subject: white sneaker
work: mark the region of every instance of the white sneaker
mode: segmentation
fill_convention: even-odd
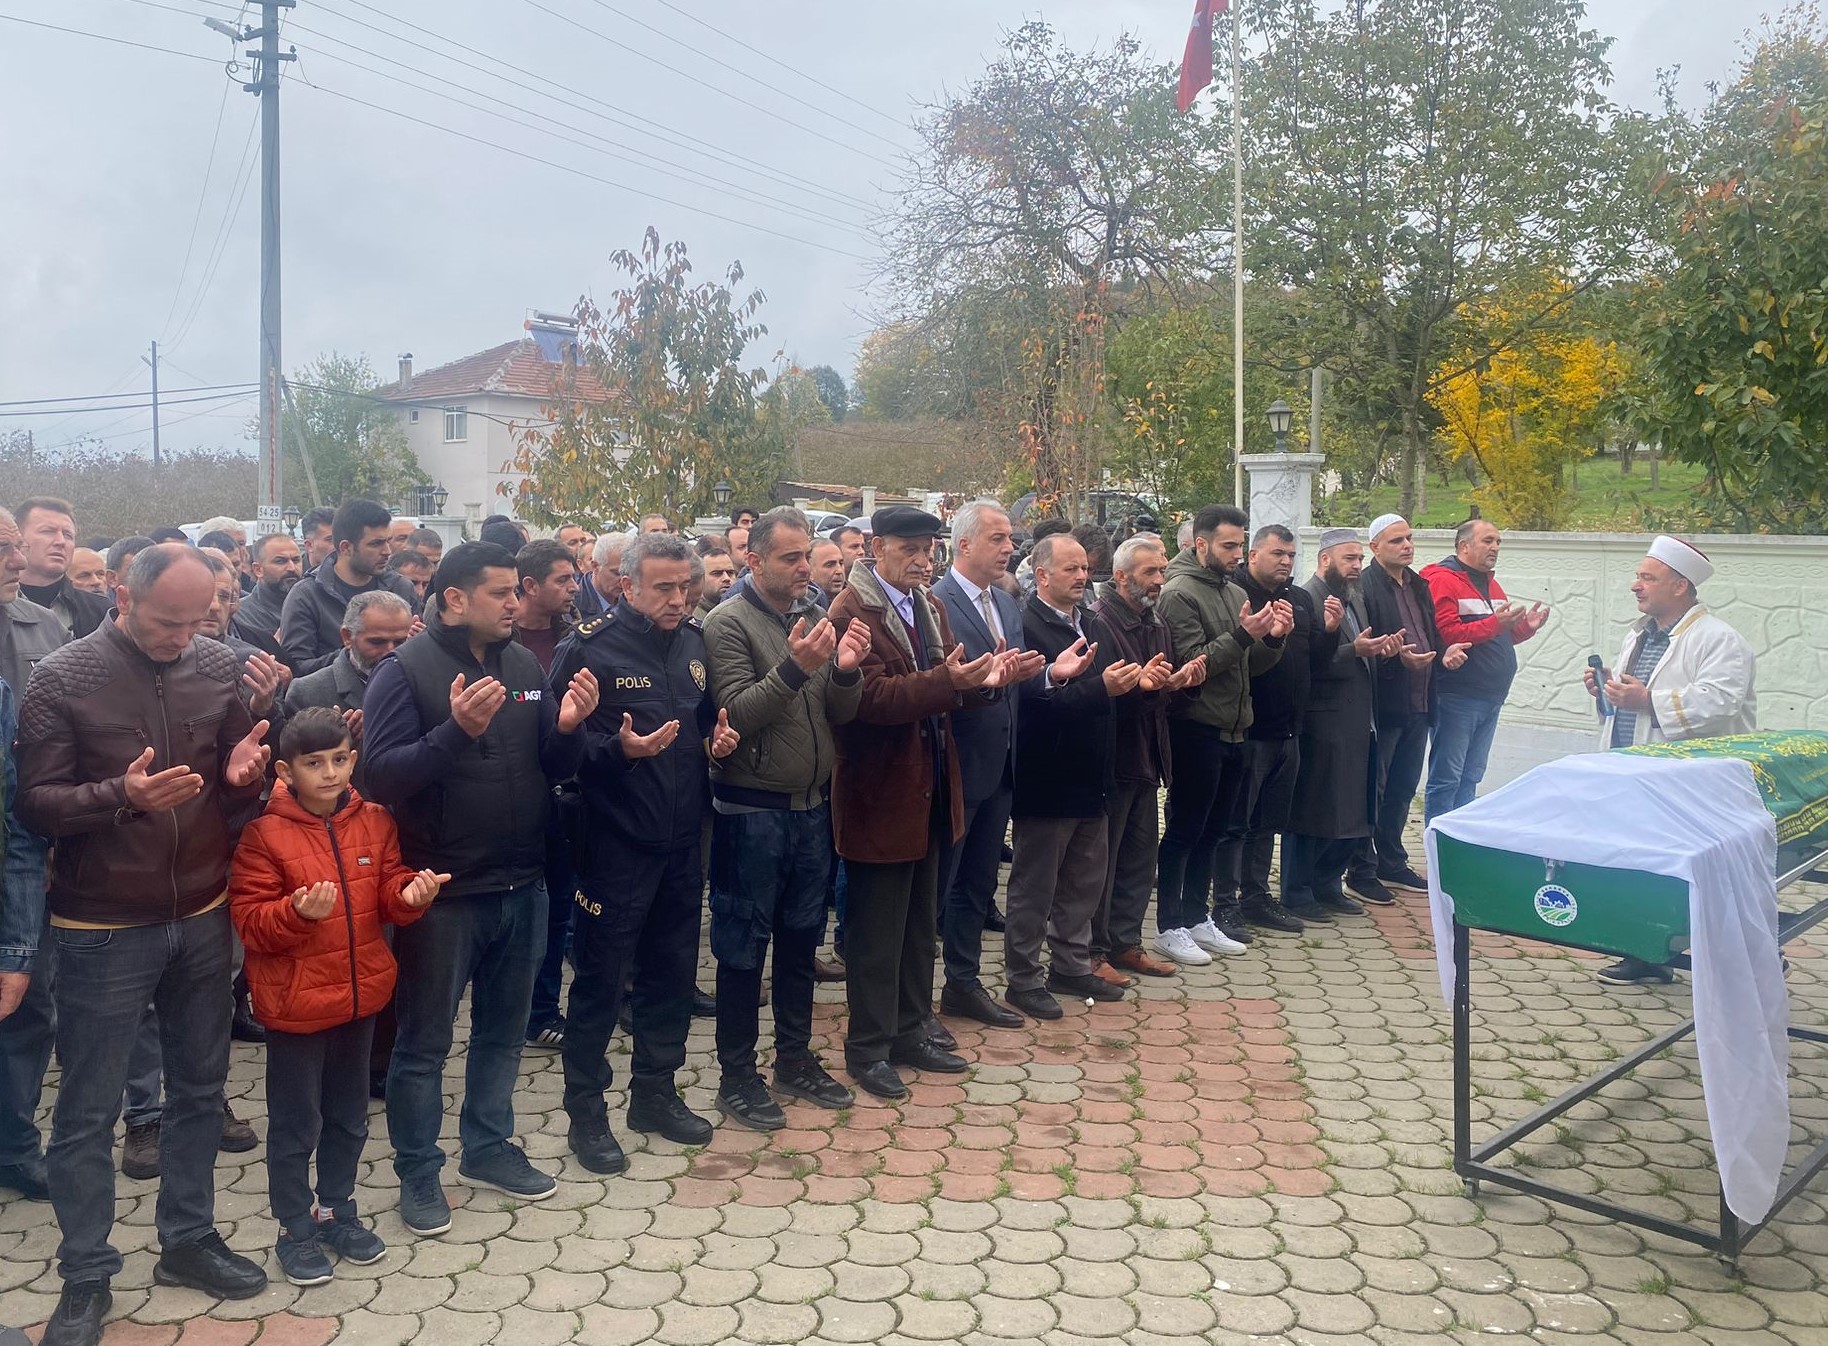
[[[1247,946],[1229,937],[1209,918],[1185,932],[1194,944],[1211,954],[1232,955],[1246,952]]]
[[[1179,964],[1190,966],[1202,966],[1210,964],[1212,957],[1196,943],[1191,933],[1186,928],[1177,928],[1159,932],[1152,941],[1152,946],[1157,953]]]

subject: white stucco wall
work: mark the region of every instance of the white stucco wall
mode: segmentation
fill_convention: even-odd
[[[1544,760],[1593,747],[1596,720],[1580,679],[1589,655],[1598,652],[1610,667],[1615,664],[1628,626],[1638,615],[1628,586],[1651,535],[1506,533],[1496,574],[1507,595],[1518,600],[1548,602],[1553,610],[1546,629],[1518,648],[1520,669],[1504,713],[1486,784],[1488,788]],[[1828,729],[1828,624],[1812,608],[1828,566],[1828,538],[1715,535],[1690,539],[1712,559],[1717,575],[1700,590],[1704,603],[1748,638],[1756,652],[1759,727]],[[1451,530],[1417,532],[1417,569],[1451,554]],[[1302,530],[1303,574],[1311,574],[1320,530]]]
[[[511,497],[497,493],[502,482],[512,484],[519,479],[500,470],[514,455],[513,435],[505,422],[530,423],[540,421],[540,404],[532,399],[475,393],[450,403],[467,408],[467,440],[455,444],[443,441],[444,413],[437,407],[420,408],[418,424],[411,423],[409,411],[403,408],[397,413],[409,445],[424,471],[448,490],[447,513],[463,517],[471,506],[478,506],[475,518],[495,513],[514,514]]]

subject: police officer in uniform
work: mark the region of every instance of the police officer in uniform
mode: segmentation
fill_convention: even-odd
[[[585,724],[586,745],[578,779],[584,802],[585,828],[573,949],[575,967],[563,1051],[569,1146],[588,1170],[609,1175],[625,1171],[626,1159],[608,1125],[605,1095],[612,1078],[605,1051],[618,1017],[626,977],[633,968],[633,1048],[627,1125],[682,1144],[705,1145],[713,1135],[710,1122],[686,1109],[673,1078],[684,1062],[700,936],[702,877],[701,835],[709,799],[706,756],[726,758],[741,742],[709,690],[706,648],[700,623],[688,614],[693,552],[690,543],[670,533],[650,533],[631,540],[621,560],[622,602],[607,614],[583,621],[554,655],[552,685],[564,687],[579,670],[590,670],[601,689],[600,703]]]

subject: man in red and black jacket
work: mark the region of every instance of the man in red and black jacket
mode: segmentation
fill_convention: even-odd
[[[1464,664],[1439,670],[1425,797],[1425,820],[1471,802],[1484,773],[1499,715],[1518,668],[1515,646],[1532,637],[1548,618],[1548,608],[1539,602],[1528,608],[1508,600],[1494,573],[1502,539],[1491,522],[1475,518],[1460,524],[1455,533],[1455,555],[1421,570],[1433,602],[1435,624],[1443,644],[1469,646]]]

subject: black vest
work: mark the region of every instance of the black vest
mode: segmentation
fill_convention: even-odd
[[[395,810],[404,862],[413,869],[429,868],[454,875],[443,896],[499,892],[536,881],[544,875],[546,815],[551,790],[540,764],[541,698],[546,694],[542,670],[533,654],[507,639],[489,647],[480,666],[470,652],[467,629],[447,626],[433,613],[425,631],[403,644],[395,653],[412,689],[421,722],[428,731],[450,718],[450,687],[460,672],[470,685],[486,675],[499,679],[509,696],[482,736],[469,742],[453,769]]]

